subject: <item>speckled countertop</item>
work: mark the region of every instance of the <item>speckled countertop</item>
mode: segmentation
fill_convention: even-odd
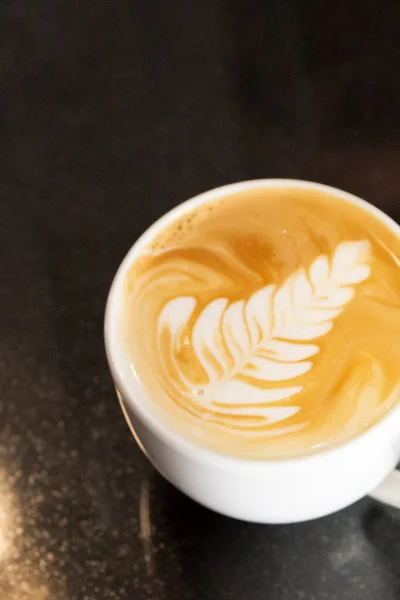
[[[4,0],[0,4],[0,386],[0,600],[372,600],[400,598],[400,514],[366,499],[331,517],[299,525],[275,527],[249,525],[220,517],[194,504],[164,482],[141,455],[121,415],[108,374],[102,345],[102,318],[108,287],[119,261],[137,236],[159,215],[186,198],[211,187],[242,179],[273,176],[308,178],[342,187],[370,200],[400,221],[400,86],[399,69],[400,10],[397,2],[284,0],[268,2],[161,0],[88,0]]]

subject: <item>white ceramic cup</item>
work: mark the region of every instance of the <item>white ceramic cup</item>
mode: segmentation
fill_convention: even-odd
[[[171,222],[202,204],[238,191],[276,187],[291,187],[325,191],[344,199],[372,214],[400,237],[400,227],[386,215],[368,203],[350,194],[331,187],[304,181],[271,179],[238,183],[218,188],[200,195],[180,205],[161,218],[145,232],[129,251],[118,270],[109,293],[105,317],[105,342],[108,361],[123,412],[139,445],[159,472],[174,485],[191,498],[220,513],[244,520],[263,523],[284,523],[308,520],[332,513],[353,503],[367,494],[400,508],[400,473],[394,470],[400,459],[400,402],[379,422],[355,438],[335,448],[298,458],[275,460],[252,460],[225,456],[198,446],[174,432],[169,426],[154,416],[132,373],[129,360],[119,338],[122,303],[122,287],[129,267],[151,240]]]

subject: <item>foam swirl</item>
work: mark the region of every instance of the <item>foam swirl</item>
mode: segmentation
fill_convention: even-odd
[[[180,383],[180,391],[189,397],[194,397],[204,410],[216,411],[221,415],[260,418],[259,426],[284,421],[301,410],[299,406],[271,406],[272,403],[292,397],[302,390],[303,386],[275,387],[274,383],[287,382],[307,373],[314,364],[309,359],[319,352],[319,345],[302,343],[313,341],[325,335],[331,330],[334,322],[354,296],[354,286],[368,278],[370,273],[370,245],[368,241],[344,241],[338,245],[331,260],[325,255],[318,256],[307,270],[302,267],[288,277],[281,286],[268,285],[253,293],[247,301],[241,300],[229,304],[227,297],[215,299],[204,307],[189,332],[196,357],[207,375],[208,383],[204,386],[198,386],[184,375],[176,356],[181,346],[183,336],[188,336],[188,323],[196,306],[196,299],[192,297],[178,297],[168,302],[160,313],[157,332],[160,357],[167,372],[170,361],[174,364]],[[166,332],[170,339],[167,356],[163,351],[161,341]]]

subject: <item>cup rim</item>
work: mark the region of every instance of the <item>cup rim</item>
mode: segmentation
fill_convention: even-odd
[[[257,458],[234,456],[213,450],[192,441],[177,432],[147,407],[147,401],[137,397],[143,397],[143,389],[130,377],[131,382],[127,381],[127,365],[123,368],[120,362],[117,328],[114,323],[118,312],[118,302],[121,298],[120,290],[127,271],[134,260],[160,230],[181,216],[199,206],[235,192],[252,189],[292,187],[321,191],[341,198],[352,204],[360,207],[375,216],[400,238],[400,225],[380,209],[355,195],[329,185],[305,180],[278,178],[266,178],[236,182],[218,187],[201,193],[179,204],[164,214],[142,233],[128,251],[120,264],[112,281],[107,300],[104,321],[104,337],[107,360],[115,385],[122,397],[122,405],[130,405],[141,422],[168,446],[206,464],[256,469],[275,466],[279,467],[297,465],[313,461],[318,461],[363,444],[368,444],[371,439],[378,436],[388,423],[397,417],[400,422],[400,403],[391,408],[381,419],[364,431],[338,445],[295,456],[284,456],[280,458]],[[123,352],[126,364],[129,358]]]

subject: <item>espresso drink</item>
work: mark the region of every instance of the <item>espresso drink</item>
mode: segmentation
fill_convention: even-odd
[[[201,205],[158,232],[129,270],[125,283],[121,335],[135,375],[139,381],[152,411],[173,430],[195,443],[228,455],[255,458],[286,457],[315,452],[343,442],[364,431],[384,415],[399,398],[400,362],[400,241],[389,226],[367,209],[324,190],[288,186],[252,189],[233,193]]]

